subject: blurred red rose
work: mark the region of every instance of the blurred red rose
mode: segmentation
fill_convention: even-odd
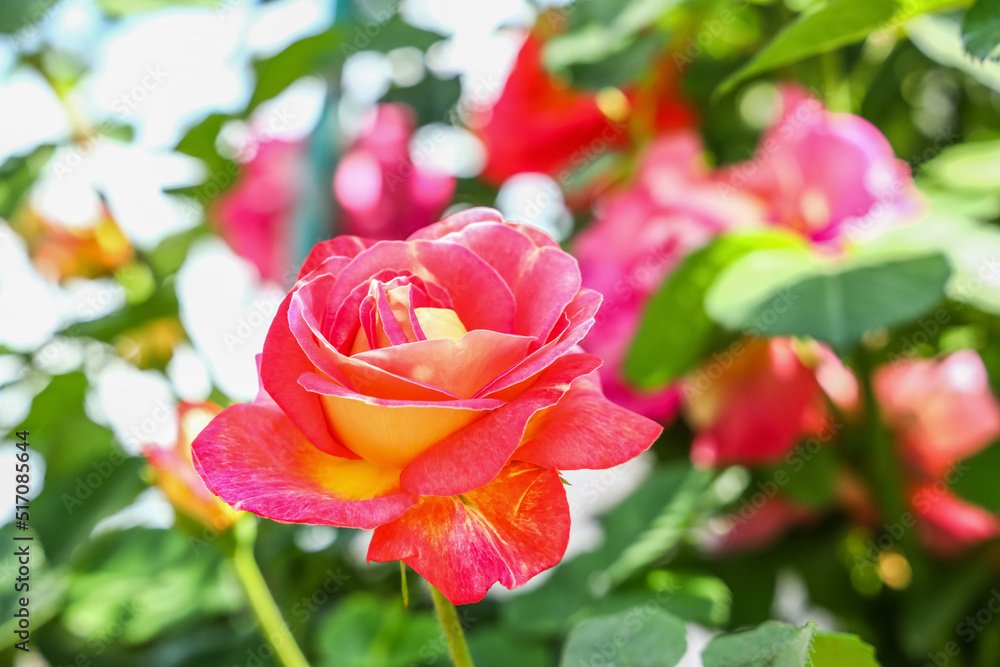
[[[626,146],[630,140],[629,122],[639,112],[646,132],[653,133],[690,126],[694,119],[694,111],[678,99],[675,67],[671,64],[657,69],[649,86],[621,90],[610,88],[597,92],[574,88],[550,74],[542,62],[543,38],[536,32],[528,35],[520,50],[501,94],[491,108],[473,113],[472,123],[488,152],[487,164],[480,178],[497,185],[518,172],[541,172],[556,177],[562,169],[578,169],[593,161],[599,154],[610,148]]]
[[[963,501],[947,490],[943,482],[916,487],[911,493],[910,504],[919,522],[920,536],[929,549],[941,556],[952,557],[959,555],[966,549],[980,542],[1000,536],[1000,519],[985,509]]]
[[[437,221],[451,199],[455,186],[455,177],[412,163],[409,146],[416,124],[415,114],[410,107],[398,103],[377,105],[370,124],[340,161],[333,180],[333,191],[344,215],[342,232],[376,239],[404,239],[417,230]]]
[[[779,462],[800,439],[811,436],[831,438],[835,433],[826,403],[827,398],[847,397],[851,401],[853,378],[836,357],[817,343],[806,343],[787,338],[741,341],[686,378],[683,390],[686,417],[697,434],[692,447],[691,458],[698,466],[719,466],[735,464],[758,465]],[[824,375],[830,378],[824,387],[819,378]]]

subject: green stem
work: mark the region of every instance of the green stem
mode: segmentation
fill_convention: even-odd
[[[471,656],[455,606],[436,589],[432,584],[428,583],[435,609],[445,637],[454,667],[474,667]]]
[[[870,474],[875,486],[884,519],[888,523],[898,523],[909,513],[905,500],[901,471],[903,465],[892,439],[883,424],[880,409],[874,391],[872,378],[874,370],[874,364],[870,352],[861,345],[858,350],[857,359],[857,372],[860,381],[868,424],[869,441],[872,449]],[[899,540],[899,545],[913,566],[917,564],[912,561],[919,556],[912,530],[908,526]]]
[[[237,573],[249,599],[254,614],[260,624],[261,632],[273,649],[283,667],[309,667],[309,663],[302,653],[284,620],[270,592],[254,557],[254,548],[257,530],[256,518],[251,515],[241,517],[234,527],[235,548],[233,554],[233,560]]]

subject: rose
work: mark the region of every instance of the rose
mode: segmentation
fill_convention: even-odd
[[[781,114],[777,121],[766,130],[752,159],[723,170],[721,176],[733,187],[760,197],[768,203],[770,223],[797,230],[813,242],[835,249],[854,241],[861,241],[895,225],[918,219],[924,209],[923,199],[912,179],[909,166],[895,156],[891,145],[881,131],[867,120],[852,114],[831,112],[798,85],[786,84],[780,88]]]
[[[873,378],[874,391],[880,405],[882,418],[893,434],[904,462],[904,479],[910,490],[910,505],[919,522],[920,534],[929,547],[941,556],[957,555],[969,546],[1000,535],[1000,519],[985,509],[963,501],[948,490],[951,480],[962,474],[961,461],[985,449],[1000,436],[1000,404],[992,392],[986,367],[978,353],[972,350],[960,350],[940,359],[904,359],[878,367]]]
[[[250,261],[256,266],[262,278],[286,285],[290,281],[289,268],[293,264],[291,242],[294,237],[294,222],[296,203],[302,194],[306,155],[305,143],[265,138],[254,144],[253,156],[242,167],[242,172],[236,184],[216,201],[213,210],[222,234],[237,253]]]
[[[738,192],[726,193],[708,168],[699,136],[695,132],[681,131],[657,139],[645,150],[633,183],[598,201],[595,222],[578,236],[572,248],[580,263],[584,286],[600,291],[605,298],[593,330],[583,346],[606,361],[600,373],[607,397],[619,404],[650,418],[665,421],[673,418],[680,398],[674,385],[659,390],[641,391],[624,378],[624,360],[652,295],[687,255],[727,231],[745,226],[764,226],[764,208],[756,199]]]
[[[699,466],[762,465],[781,463],[800,439],[814,435],[821,443],[831,439],[837,428],[830,415],[826,401],[831,400],[844,412],[854,411],[857,400],[857,380],[830,349],[815,342],[798,341],[791,338],[740,340],[683,380],[684,409],[688,421],[696,433],[691,452],[692,461]]]
[[[679,96],[677,69],[669,59],[663,59],[648,77],[645,85],[623,89],[607,88],[598,93],[571,86],[550,74],[542,60],[547,30],[540,24],[524,41],[499,97],[491,105],[472,110],[471,123],[487,150],[487,163],[480,177],[490,183],[498,185],[517,173],[532,172],[546,173],[566,184],[571,173],[591,166],[603,152],[628,146],[631,141],[631,124],[639,125],[644,133],[669,131],[694,125],[695,113]]]
[[[409,106],[399,103],[377,105],[373,111],[370,124],[340,161],[333,179],[333,191],[343,213],[343,228],[346,233],[381,239],[403,239],[415,231],[436,221],[452,197],[456,181],[452,175],[438,172],[426,165],[415,165],[410,156],[410,144],[416,124],[416,114]]]
[[[904,457],[924,475],[934,478],[943,476],[955,462],[979,452],[1000,437],[1000,405],[991,390],[987,370],[977,352],[970,350],[959,350],[940,360],[923,359],[901,360],[879,367],[874,378],[874,388],[883,411],[883,418],[895,434]]]
[[[177,407],[178,427],[178,438],[174,447],[164,447],[149,445],[144,447],[143,452],[150,464],[154,480],[175,509],[217,531],[222,531],[230,528],[239,516],[232,509],[209,492],[202,480],[198,476],[192,462],[192,441],[204,426],[222,411],[222,407],[210,402],[185,402]]]
[[[582,287],[577,262],[541,231],[518,224],[504,224],[496,211],[473,208],[419,231],[405,241],[375,241],[343,236],[318,245],[307,259],[297,283],[282,304],[269,331],[260,362],[263,393],[253,404],[229,407],[204,430],[194,445],[197,466],[209,488],[235,507],[277,520],[375,529],[368,556],[375,561],[403,560],[456,604],[480,600],[495,581],[514,588],[561,560],[568,540],[569,510],[558,470],[611,467],[632,458],[648,448],[661,430],[658,425],[606,401],[594,372],[602,362],[576,347],[592,324],[601,296]]]

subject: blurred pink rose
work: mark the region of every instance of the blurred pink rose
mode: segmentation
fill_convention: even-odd
[[[947,557],[959,555],[967,548],[979,542],[1000,536],[1000,519],[983,508],[965,502],[946,490],[942,482],[919,487],[912,493],[911,506],[919,521],[920,534],[927,547],[939,555]]]
[[[986,368],[978,354],[970,350],[961,350],[941,360],[903,360],[878,368],[874,378],[875,391],[884,413],[883,418],[896,435],[906,459],[932,478],[943,476],[955,462],[976,453],[1000,437],[1000,405],[991,392]]]
[[[780,119],[765,132],[753,159],[724,170],[723,175],[727,183],[737,190],[752,192],[768,202],[770,223],[796,229],[816,243],[832,242],[836,245],[869,237],[885,229],[918,217],[923,209],[923,201],[911,178],[909,166],[897,158],[885,136],[871,123],[855,115],[827,111],[822,104],[797,85],[786,85],[781,88],[782,108]]]
[[[629,386],[622,374],[622,365],[639,323],[647,300],[684,257],[722,232],[743,224],[750,225],[762,219],[763,209],[751,198],[736,194],[727,196],[705,162],[700,141],[694,132],[680,132],[659,139],[646,151],[634,183],[626,189],[598,203],[595,223],[578,237],[574,249],[580,264],[584,285],[603,294],[604,301],[586,345],[587,350],[604,358],[601,374],[606,395],[619,404],[652,418],[664,420],[673,417],[678,404],[678,393],[673,387],[653,392],[641,392]]]
[[[837,376],[836,391],[830,393],[850,396],[853,379],[833,353],[827,354],[819,344],[800,343],[788,337],[764,340],[739,341],[686,379],[684,385],[685,412],[689,422],[697,433],[692,448],[691,458],[698,466],[716,466],[734,464],[760,465],[779,462],[800,439],[811,436],[829,439],[835,434],[826,404],[827,395],[819,376]],[[822,367],[831,366],[835,373]]]
[[[340,232],[375,239],[404,239],[417,230],[437,221],[450,200],[455,188],[455,178],[414,164],[410,158],[409,144],[416,125],[416,118],[412,109],[404,104],[395,103],[377,105],[371,124],[340,161],[333,180],[334,194],[343,212],[344,224]]]
[[[744,501],[739,509],[724,518],[728,529],[713,546],[714,552],[730,554],[758,549],[774,542],[796,526],[816,520],[819,515],[815,510],[799,504],[781,495],[767,497],[759,492]]]
[[[882,409],[882,418],[894,434],[905,462],[909,465],[908,478],[912,488],[910,505],[920,521],[919,530],[928,547],[940,555],[951,556],[980,541],[1000,536],[1000,519],[984,509],[963,501],[948,491],[947,478],[959,473],[956,463],[988,446],[1000,436],[1000,405],[991,392],[985,367],[977,352],[962,349],[940,360],[927,359],[901,360],[877,369],[874,378],[874,389]]]
[[[255,264],[263,279],[285,283],[294,278],[294,273],[290,273],[293,262],[292,234],[296,203],[301,194],[304,175],[304,147],[303,143],[278,140],[267,140],[259,143],[251,159],[243,165],[242,172],[235,186],[220,197],[216,204],[215,215],[219,222],[221,233],[237,253]]]

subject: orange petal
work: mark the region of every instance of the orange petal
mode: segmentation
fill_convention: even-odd
[[[509,588],[522,585],[535,575],[559,562],[564,554],[569,537],[570,517],[565,491],[557,472],[516,461],[506,466],[494,480],[482,488],[454,497],[424,497],[401,517],[376,529],[368,553],[368,559],[381,562],[401,560],[418,572],[456,605],[479,601],[496,581]]]

